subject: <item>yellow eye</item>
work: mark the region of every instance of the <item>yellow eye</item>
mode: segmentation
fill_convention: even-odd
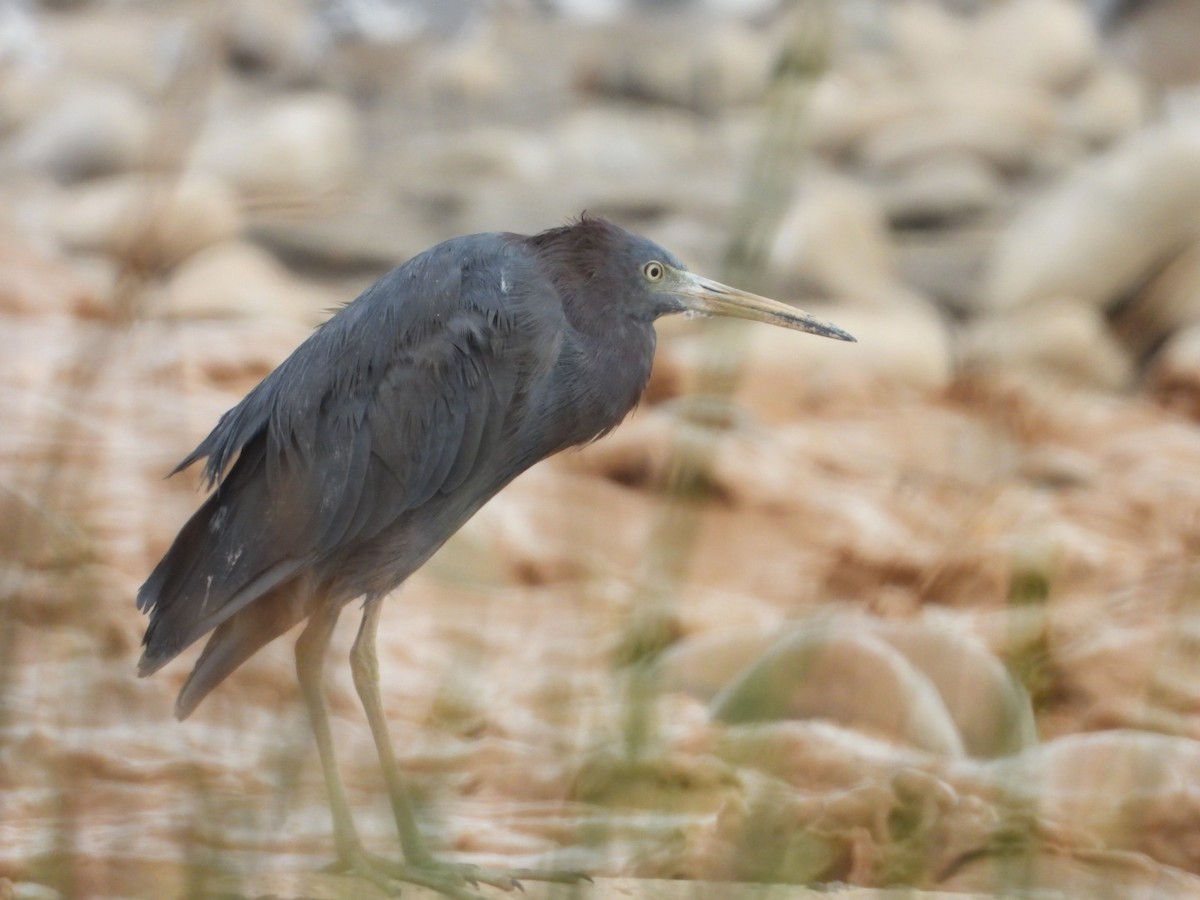
[[[644,276],[648,281],[653,282],[661,281],[665,274],[665,268],[663,264],[657,261],[650,261],[641,268]]]

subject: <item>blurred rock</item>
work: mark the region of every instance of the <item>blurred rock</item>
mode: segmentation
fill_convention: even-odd
[[[968,63],[971,53],[972,23],[965,17],[953,14],[946,4],[934,2],[909,2],[888,5],[889,35],[891,47],[902,69],[933,77]]]
[[[268,75],[286,85],[310,84],[317,76],[330,41],[316,21],[314,8],[303,0],[260,0],[252,4],[240,4],[230,10],[231,15],[226,24],[226,49],[231,63],[243,72]]]
[[[112,83],[96,82],[72,87],[61,99],[42,112],[19,137],[12,151],[20,165],[47,172],[64,182],[135,169],[146,161],[152,126],[150,112],[146,104],[130,90]]]
[[[574,110],[563,116],[551,137],[551,145],[558,167],[575,175],[597,174],[628,179],[637,173],[643,177],[648,172],[658,176],[670,171],[670,161],[684,154],[698,152],[700,142],[690,117],[676,110],[625,110],[608,106],[593,106]],[[663,185],[661,191],[671,191],[670,185]]]
[[[1173,257],[1132,296],[1122,304],[1113,316],[1114,326],[1121,339],[1134,355],[1139,358],[1159,345],[1176,330],[1200,322],[1200,242],[1194,242]]]
[[[358,176],[362,153],[357,115],[349,101],[331,92],[285,96],[256,109],[244,109],[213,117],[197,141],[191,159],[196,168],[219,175],[248,196],[282,202],[302,202],[349,189]]]
[[[865,165],[880,172],[909,167],[931,156],[946,154],[974,155],[1003,172],[1021,172],[1031,167],[1043,144],[1056,132],[1058,114],[1051,97],[1036,87],[1010,82],[999,83],[967,73],[955,78],[942,78],[930,84],[909,89],[918,91],[923,102],[911,113],[881,124],[864,135],[857,153]]]
[[[975,155],[948,152],[925,158],[892,175],[880,187],[879,193],[888,219],[898,227],[940,227],[986,211],[997,205],[1003,194],[1003,186],[995,170]]]
[[[1037,896],[1054,897],[1119,897],[1131,900],[1169,900],[1200,897],[1200,878],[1175,868],[1158,866],[1143,857],[1127,853],[1107,852],[1094,846],[1072,849],[1050,845],[1045,849],[1023,854],[1017,863],[1011,856],[1000,854],[981,854],[966,858],[938,887],[946,891],[992,895],[998,885],[1010,884],[1018,876],[1022,885],[1036,885]],[[1014,875],[1014,865],[1019,865],[1019,876]]]
[[[1121,0],[1093,0],[1093,6],[1104,8],[1100,17],[1108,47],[1116,57],[1159,86],[1169,87],[1193,84],[1200,79],[1200,61],[1195,52],[1194,37],[1200,30],[1200,6],[1190,0],[1150,0],[1146,2],[1125,2]]]
[[[26,244],[0,237],[0,312],[33,315],[49,314],[66,315],[94,312],[99,304],[96,294],[65,265],[48,261]]]
[[[267,252],[253,244],[232,241],[213,245],[194,255],[178,268],[168,283],[160,300],[151,306],[152,311],[163,317],[193,319],[263,317],[314,323],[335,300],[329,293],[312,287],[294,278]]]
[[[56,210],[56,232],[63,245],[73,250],[105,253],[137,269],[160,270],[169,268],[206,246],[235,237],[242,226],[238,196],[221,180],[197,173],[180,179],[164,176],[121,175],[90,182],[75,189]]]
[[[82,83],[92,80],[119,83],[145,97],[159,96],[177,70],[183,45],[182,37],[187,29],[186,21],[178,16],[131,15],[128,10],[104,4],[92,4],[76,13],[43,17],[40,21],[65,71],[71,73]]]
[[[620,25],[620,37],[605,45],[604,51],[580,62],[575,80],[586,90],[709,112],[733,104],[751,102],[762,94],[768,82],[774,54],[761,33],[736,23],[693,19],[687,28],[668,28],[665,18],[630,17]],[[673,36],[669,41],[662,38],[668,31]]]
[[[998,83],[1022,83],[1046,90],[1062,90],[1079,83],[1097,62],[1100,48],[1087,12],[1069,0],[1015,0],[1001,4],[984,4],[974,16],[953,13],[946,4],[935,2],[909,2],[893,5],[889,12],[893,45],[903,70],[917,72],[924,79],[942,79],[952,70],[968,71]]]
[[[1127,72],[1112,65],[1104,65],[1099,67],[1085,83],[1068,97],[1062,110],[1062,122],[1065,129],[1091,146],[1103,147],[1133,132],[1150,119],[1150,99],[1144,86]]]
[[[167,419],[154,425],[162,429],[160,451],[165,457],[178,452],[180,426],[169,419],[185,417],[187,438],[198,440],[211,428],[213,419],[257,384],[311,334],[311,319],[300,321],[278,314],[252,318],[235,314],[200,318],[172,317],[169,310],[156,309],[151,296],[146,317],[137,330],[137,342],[129,350],[138,360],[137,377],[153,385],[182,383],[193,406],[168,411]],[[164,551],[173,535],[169,526],[155,528],[154,534]],[[191,490],[192,482],[176,484],[177,488]],[[179,391],[166,390],[167,401]],[[149,426],[142,424],[138,429],[144,431]],[[171,461],[164,472],[175,464]]]
[[[993,764],[992,772],[999,782],[1027,798],[1047,821],[1065,823],[1112,851],[1143,853],[1166,864],[1189,869],[1195,866],[1192,848],[1200,835],[1200,817],[1197,813],[1193,788],[1200,773],[1200,741],[1124,729],[1066,736],[1031,749],[1020,756]]]
[[[303,272],[324,275],[335,273],[362,273],[380,275],[434,243],[425,231],[415,225],[399,228],[396,216],[382,216],[360,211],[339,210],[332,214],[302,218],[255,219],[246,230],[246,236],[264,247],[290,267]]]
[[[22,66],[10,65],[0,69],[0,136],[6,137],[34,121],[59,98],[56,81],[48,75],[47,66],[43,64]]]
[[[814,86],[810,99],[808,127],[814,147],[831,155],[848,156],[868,137],[880,129],[924,112],[926,105],[925,99],[907,82],[898,82],[893,73],[857,72],[834,69]],[[901,8],[916,7],[920,4],[903,4]]]
[[[969,756],[983,758],[1001,757],[1017,753],[1037,743],[1037,732],[1033,709],[1028,696],[1001,661],[978,640],[960,631],[922,621],[881,621],[863,624],[873,633],[895,648],[935,686],[952,719]]]
[[[490,177],[505,181],[536,182],[561,163],[559,155],[565,155],[573,163],[588,165],[599,161],[587,157],[597,149],[588,139],[599,137],[604,116],[584,113],[566,117],[554,139],[556,146],[544,137],[525,129],[480,127],[463,134],[448,144],[440,139],[435,142],[412,141],[415,154],[432,172],[457,178],[475,180]],[[647,137],[639,133],[638,123],[634,122],[622,137],[627,147],[639,143]],[[644,165],[649,161],[644,155],[638,159],[638,165]],[[580,146],[589,141],[589,147]]]
[[[19,881],[11,885],[11,900],[62,900],[64,895],[59,891],[47,885],[32,881]],[[4,886],[0,884],[0,890]]]
[[[986,259],[991,250],[996,231],[991,227],[974,228],[960,227],[945,230],[902,233],[897,242],[900,275],[904,283],[932,298],[942,306],[958,314],[973,313],[979,306],[980,282]]]
[[[1146,391],[1158,404],[1200,423],[1200,323],[1193,324],[1174,333],[1154,355],[1149,364],[1146,379]]]
[[[1086,11],[1081,4],[1067,0],[1011,0],[1005,3],[988,4],[976,22],[972,48],[976,65],[992,69],[999,80],[1021,79],[1055,90],[1067,88],[1077,83],[1088,74],[1099,58],[1099,46],[1095,31]]]
[[[750,625],[732,628],[715,628],[709,632],[689,636],[673,645],[658,660],[660,684],[663,691],[681,691],[708,703],[763,653],[780,637],[780,628],[767,625]]]
[[[967,634],[923,621],[900,622],[843,617],[808,625],[788,625],[782,630],[764,625],[714,629],[676,644],[661,659],[661,686],[665,691],[681,690],[708,703],[778,643],[788,641],[812,627],[854,637],[866,634],[878,637],[900,652],[935,687],[957,729],[967,755],[984,758],[1012,755],[1036,743],[1036,728],[1029,698],[1013,679],[1001,661],[980,642]],[[802,681],[807,671],[802,663],[796,667],[795,678]]]
[[[816,626],[797,630],[774,644],[714,698],[710,708],[715,719],[732,725],[786,719],[823,719],[879,737],[950,757],[962,757],[963,745],[952,720],[932,683],[887,643],[869,635]]]
[[[995,309],[1011,309],[1047,298],[1067,296],[1104,310],[1136,283],[1157,263],[1200,229],[1200,127],[1162,126],[1137,134],[1079,168],[1050,190],[1038,194],[1012,218],[997,242],[985,276],[984,301]]]
[[[825,173],[812,173],[805,180],[793,205],[781,221],[769,254],[769,264],[772,270],[790,281],[811,284],[821,291],[868,305],[886,305],[896,292],[894,251],[883,208],[875,195],[858,182]]]
[[[933,392],[945,388],[953,374],[949,336],[937,313],[927,307],[907,306],[897,309],[864,309],[845,306],[829,309],[809,306],[816,315],[835,321],[858,339],[857,344],[808,337],[783,329],[748,327],[732,338],[703,334],[673,342],[660,350],[657,364],[678,393],[690,394],[703,387],[702,371],[723,361],[726,353],[735,352],[740,363],[735,402],[767,422],[791,422],[814,405],[830,399],[877,395],[880,390],[890,393]]]
[[[1134,370],[1131,358],[1109,330],[1107,321],[1099,311],[1089,305],[1069,300],[1048,300],[1025,309],[982,317],[970,323],[958,337],[958,355],[962,369],[973,372],[1018,372],[1050,377],[1074,386],[1113,390],[1126,389],[1133,382]]]
[[[485,29],[475,35],[437,46],[435,52],[430,53],[414,77],[426,93],[438,103],[460,103],[474,105],[495,102],[513,87],[515,75],[510,60],[510,48],[498,46]]]

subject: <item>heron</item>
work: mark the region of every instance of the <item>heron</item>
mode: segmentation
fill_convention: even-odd
[[[584,215],[574,222],[532,235],[485,233],[454,238],[412,257],[342,307],[227,413],[171,474],[204,460],[201,478],[211,493],[182,529],[137,594],[137,606],[149,615],[138,675],[149,676],[207,634],[207,641],[178,696],[174,714],[184,720],[212,690],[261,648],[304,621],[294,649],[295,667],[328,794],[338,867],[390,890],[402,882],[419,884],[454,898],[475,897],[467,885],[519,886],[518,878],[569,882],[586,876],[572,872],[485,869],[440,860],[427,848],[384,720],[375,643],[383,600],[505,485],[542,458],[597,439],[618,425],[637,404],[649,380],[656,343],[655,320],[667,314],[688,313],[748,319],[845,341],[852,335],[799,309],[695,275],[670,251],[599,216]],[[402,862],[369,852],[358,835],[338,769],[322,683],[330,639],[343,607],[361,597],[363,614],[350,653],[351,674],[375,744],[400,841]]]

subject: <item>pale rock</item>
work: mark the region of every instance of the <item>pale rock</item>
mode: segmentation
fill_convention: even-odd
[[[576,78],[583,87],[601,93],[629,97],[691,109],[706,110],[751,102],[760,97],[768,84],[774,52],[761,32],[737,23],[693,21],[685,33],[686,39],[663,41],[661,27],[646,27],[647,22],[662,25],[660,21],[635,18],[621,24],[618,39],[605,45],[604,52],[581,62]]]
[[[322,32],[314,9],[302,0],[260,0],[252,4],[240,4],[230,9],[229,19],[225,24],[226,51],[232,64],[241,69],[256,73],[267,73],[285,84],[300,84],[309,82],[317,76],[328,46],[328,38]]]
[[[169,318],[203,319],[218,318],[278,318],[302,322],[315,322],[332,303],[330,295],[295,278],[265,250],[245,242],[230,241],[211,246],[191,257],[174,272],[155,311],[158,315]]]
[[[900,275],[904,283],[932,298],[941,306],[960,314],[973,314],[979,306],[980,281],[985,262],[992,248],[996,232],[995,226],[983,225],[977,227],[960,227],[949,229],[910,231],[899,236],[897,242]]]
[[[42,112],[19,137],[13,149],[16,160],[23,166],[42,170],[65,182],[126,171],[138,167],[146,161],[152,132],[151,116],[147,105],[130,90],[112,83],[98,82],[77,86]]]
[[[438,101],[479,105],[497,101],[513,86],[515,76],[507,48],[498,47],[487,31],[480,31],[474,36],[441,46],[426,58],[415,78],[422,85],[424,92]]]
[[[762,20],[769,17],[778,11],[778,5],[777,0],[701,0],[696,4],[704,13],[717,17],[729,19],[754,20]],[[594,2],[594,0],[584,0],[584,2]]]
[[[99,303],[96,293],[66,265],[46,259],[32,248],[22,243],[0,238],[0,312],[7,314],[34,315],[75,315],[94,311]]]
[[[859,183],[843,177],[814,172],[803,183],[795,201],[780,223],[768,256],[770,269],[789,280],[810,283],[825,291],[863,303],[885,303],[895,288],[895,256],[883,208],[875,194]]]
[[[64,896],[60,891],[48,885],[32,881],[20,881],[9,884],[11,892],[4,900],[61,900]],[[0,892],[4,891],[4,883],[8,879],[0,879]]]
[[[820,719],[951,758],[964,756],[962,740],[934,685],[900,653],[879,638],[816,625],[798,630],[774,644],[711,701],[713,718],[731,725],[785,719]]]
[[[575,110],[564,116],[552,134],[551,143],[559,170],[578,175],[596,175],[629,180],[634,173],[676,174],[670,167],[671,161],[698,151],[694,123],[690,117],[676,110],[626,110],[603,106],[592,106]]]
[[[761,625],[749,625],[731,628],[722,626],[703,633],[692,635],[673,645],[659,657],[657,663],[660,688],[666,692],[677,691],[686,693],[708,703],[780,638],[782,632],[777,626]]]
[[[167,414],[159,425],[163,430],[158,451],[169,454],[179,441],[178,432],[182,426],[188,440],[200,440],[212,426],[217,416],[257,384],[311,334],[311,321],[298,321],[277,315],[268,317],[172,318],[169,310],[162,311],[149,302],[145,320],[139,323],[136,335],[138,342],[130,351],[138,359],[137,376],[147,384],[162,385]],[[175,383],[184,386],[191,402],[181,410],[169,405],[179,395]],[[173,536],[165,531],[159,535],[165,543]],[[177,421],[186,418],[184,426]]]
[[[349,189],[356,179],[363,154],[356,111],[346,98],[330,93],[311,93],[274,100],[261,108],[237,110],[211,120],[198,140],[190,160],[196,168],[222,177],[245,194],[257,199],[290,202],[311,201]]]
[[[1086,76],[1099,60],[1100,48],[1094,28],[1083,5],[1069,0],[1011,0],[1005,3],[989,4],[976,21],[974,39],[971,43],[975,64],[994,71],[998,80],[1020,79],[1054,90],[1068,88]]]
[[[247,237],[269,250],[288,266],[304,272],[319,273],[324,276],[340,273],[357,276],[378,276],[419,253],[437,241],[437,235],[429,231],[416,212],[396,205],[388,194],[361,194],[353,200],[317,215],[298,217],[287,212],[267,210],[251,218],[246,229]]]
[[[1200,242],[1193,242],[1163,265],[1133,297],[1122,304],[1113,317],[1115,330],[1134,355],[1140,357],[1159,345],[1175,331],[1200,322]]]
[[[1160,405],[1200,423],[1200,322],[1181,329],[1173,334],[1150,361],[1146,377],[1146,392]]]
[[[1132,360],[1110,331],[1106,320],[1092,305],[1061,298],[1010,312],[987,315],[972,321],[958,337],[957,348],[961,368],[971,372],[1033,372],[1073,386],[1115,390],[1127,388],[1132,382],[1134,374]]]
[[[816,624],[787,626],[751,625],[732,628],[721,627],[687,638],[667,651],[659,661],[663,691],[683,691],[708,703],[764,655],[771,653],[774,645],[813,626],[851,638],[864,633],[878,637],[901,653],[935,687],[961,738],[966,754],[980,759],[1014,754],[1036,743],[1036,727],[1029,698],[1008,672],[1003,663],[978,640],[965,632],[929,621],[893,621],[841,616]]]
[[[1103,147],[1136,131],[1151,117],[1150,95],[1143,85],[1126,71],[1113,65],[1101,65],[1080,88],[1065,99],[1061,113],[1063,128],[1090,146]]]
[[[882,124],[865,136],[857,153],[867,168],[882,172],[907,167],[929,156],[950,153],[974,155],[1003,172],[1021,172],[1034,164],[1040,148],[1058,129],[1058,113],[1051,95],[1035,86],[1021,83],[996,82],[974,74],[965,73],[958,77],[940,79],[918,86],[924,101],[913,113]]]
[[[938,226],[982,213],[996,206],[1003,196],[1003,186],[995,170],[976,155],[957,152],[947,152],[927,157],[898,172],[893,173],[880,187],[879,191],[888,219],[897,225]]]
[[[888,7],[889,37],[892,49],[902,69],[935,78],[939,77],[947,70],[957,69],[969,62],[970,44],[972,33],[970,22],[963,17],[955,15],[943,3],[920,0],[916,2],[892,4]]]
[[[528,130],[481,125],[447,146],[442,138],[433,136],[427,141],[416,137],[411,144],[415,155],[429,171],[454,178],[469,178],[494,177],[505,181],[536,182],[554,170],[558,154],[567,148],[553,148],[545,139]],[[584,127],[587,122],[575,121],[576,127]]]
[[[1118,852],[1107,852],[1093,843],[1073,849],[1055,845],[1063,843],[1052,834],[1053,840],[1038,841],[1045,847],[1020,855],[1018,864],[1010,855],[999,853],[977,853],[963,858],[936,887],[957,897],[994,897],[999,886],[1009,885],[1018,876],[1022,892],[1041,898],[1082,898],[1119,897],[1123,900],[1176,900],[1200,897],[1200,878],[1180,869],[1159,865],[1140,855]],[[1077,834],[1068,836],[1082,844]]]
[[[67,262],[72,273],[86,289],[83,303],[76,308],[76,313],[82,317],[95,318],[108,318],[123,311],[121,305],[132,299],[132,294],[123,291],[122,264],[113,258],[99,253],[94,254],[72,253]]]
[[[56,213],[55,230],[62,245],[73,250],[105,253],[131,266],[151,270],[168,269],[206,246],[233,238],[240,230],[242,222],[240,203],[234,191],[221,180],[196,173],[182,178],[154,175],[119,175],[81,185],[63,200]]]
[[[937,313],[928,306],[902,304],[893,309],[869,309],[841,306],[831,310],[809,305],[809,311],[839,325],[857,338],[857,344],[801,335],[793,331],[732,323],[726,329],[717,323],[708,323],[705,333],[676,340],[660,349],[658,365],[668,370],[672,390],[685,395],[711,388],[711,373],[731,368],[738,373],[733,398],[737,405],[769,423],[794,421],[814,405],[834,398],[875,395],[880,390],[899,393],[940,391],[948,385],[954,370],[948,331]]]
[[[881,74],[834,68],[814,86],[809,99],[807,130],[814,147],[831,155],[849,155],[861,143],[880,129],[922,113],[927,109],[928,101],[906,82],[898,82],[892,73]]]
[[[1168,866],[1194,867],[1193,847],[1200,838],[1200,818],[1196,814],[1196,786],[1200,771],[1200,742],[1191,739],[1130,730],[1107,731],[1069,735],[1028,750],[1016,757],[992,763],[991,772],[996,781],[1036,805],[1040,815],[1048,821],[1066,823],[1096,839],[1108,849],[1145,853]]]
[[[1050,445],[1031,449],[1022,456],[1017,471],[1021,477],[1033,484],[1055,489],[1068,488],[1084,488],[1093,485],[1100,475],[1100,468],[1086,452],[1071,448]],[[1039,569],[1046,574],[1053,575],[1053,564],[1034,566],[1035,577],[1040,577]]]
[[[964,749],[969,756],[983,758],[1000,757],[1017,753],[1037,743],[1037,728],[1030,699],[1005,666],[982,642],[963,631],[924,621],[883,621],[859,622],[859,628],[868,630],[894,647],[935,686],[963,741]]]
[[[95,80],[120,83],[147,97],[157,95],[168,85],[180,62],[187,28],[180,17],[137,16],[119,7],[98,5],[84,14],[48,16],[41,20],[56,56],[67,70],[75,73],[81,82]]]
[[[6,137],[38,120],[47,108],[60,100],[62,87],[56,79],[50,78],[44,65],[17,66],[9,65],[0,74],[0,136]]]
[[[1200,28],[1200,5],[1188,0],[1157,0],[1150,2],[1109,4],[1120,8],[1121,15],[1113,17],[1105,35],[1107,48],[1115,57],[1155,85],[1168,88],[1194,85],[1200,78],[1200,60],[1196,53],[1195,37]]]
[[[1012,309],[1052,297],[1070,297],[1101,309],[1109,307],[1159,261],[1200,230],[1200,127],[1162,126],[1133,135],[1104,155],[1084,164],[1055,186],[1039,194],[1015,214],[999,238],[984,276],[983,302],[993,309]]]

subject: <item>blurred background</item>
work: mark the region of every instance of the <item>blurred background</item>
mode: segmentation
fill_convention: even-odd
[[[1200,4],[1189,0],[107,0],[0,0],[0,898],[348,895],[367,886],[307,873],[333,858],[328,808],[292,671],[290,636],[261,652],[181,725],[172,702],[197,650],[145,682],[134,677],[142,627],[135,591],[202,496],[193,472],[163,478],[229,408],[329,314],[389,269],[440,239],[475,231],[538,232],[590,210],[663,243],[704,274],[811,309],[858,336],[853,346],[740,323],[664,320],[654,378],[640,411],[604,441],[544,463],[512,484],[388,601],[379,637],[385,701],[403,767],[418,786],[427,834],[443,855],[487,864],[578,866],[600,876],[891,886],[996,894],[1038,889],[1075,897],[1200,897],[1200,102]],[[356,626],[347,615],[327,671],[341,763],[361,831],[373,850],[398,853],[371,741],[343,660]]]

